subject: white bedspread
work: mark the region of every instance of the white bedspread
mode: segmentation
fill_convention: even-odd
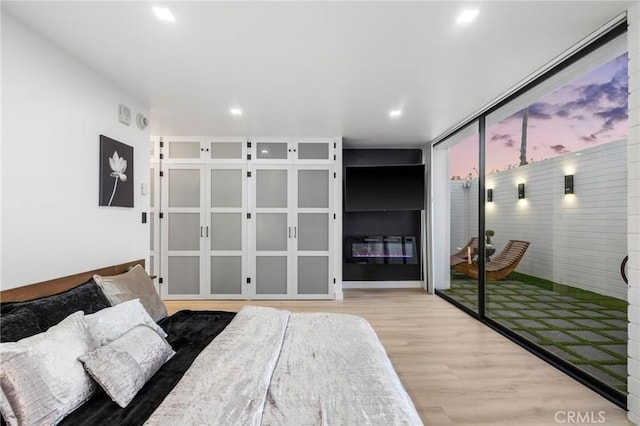
[[[181,380],[145,424],[152,425],[292,425],[422,425],[421,421],[374,331],[364,319],[349,315],[321,313],[295,313],[263,307],[245,307],[199,356]]]

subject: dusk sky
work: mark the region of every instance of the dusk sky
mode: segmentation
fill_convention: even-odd
[[[538,161],[581,150],[605,143],[627,138],[628,83],[627,54],[623,55],[549,94],[529,106],[527,146],[527,161]],[[523,111],[519,112],[488,128],[486,135],[486,172],[505,170],[510,165],[518,165],[519,161]],[[451,148],[450,175],[465,178],[470,172],[472,178],[479,177],[473,167],[478,168],[477,135],[458,144]]]

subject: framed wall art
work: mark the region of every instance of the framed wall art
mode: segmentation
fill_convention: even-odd
[[[100,149],[99,206],[134,207],[134,192],[133,188],[134,176],[134,166],[133,147],[117,141],[106,136],[100,134]]]

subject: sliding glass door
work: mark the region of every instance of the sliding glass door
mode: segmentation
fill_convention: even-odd
[[[433,152],[434,188],[434,235],[438,234],[437,226],[448,227],[448,239],[442,239],[445,253],[433,260],[448,263],[449,270],[434,273],[436,292],[550,361],[578,379],[624,406],[627,387],[627,287],[620,272],[627,251],[628,147],[628,64],[625,35],[619,35],[533,85],[513,96],[435,146]],[[445,158],[447,163],[446,170],[434,163]],[[449,185],[442,185],[445,173]]]
[[[473,123],[449,141],[447,145],[448,169],[448,193],[450,202],[449,217],[449,280],[448,287],[443,292],[456,302],[477,313],[479,300],[478,283],[477,275],[473,276],[472,270],[477,269],[478,241],[479,157],[479,137],[477,123]]]
[[[621,263],[627,252],[627,57],[625,53],[615,54],[613,58],[597,66],[593,64],[564,84],[553,87],[536,99],[526,96],[514,100],[487,117],[486,152],[486,183],[488,198],[485,204],[486,238],[491,239],[492,255],[486,266],[486,316],[546,351],[572,364],[591,376],[620,391],[626,392],[627,364],[627,288],[619,272]]]

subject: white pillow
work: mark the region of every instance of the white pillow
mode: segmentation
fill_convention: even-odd
[[[83,320],[83,312],[79,311],[72,314],[45,332],[23,339],[17,342],[0,343],[0,411],[9,425],[46,424],[55,424],[87,400],[94,393],[96,386],[84,369],[77,357],[94,350],[96,345]]]
[[[101,347],[79,358],[86,370],[104,390],[120,407],[125,408],[145,384],[175,353],[169,344],[153,330],[143,324],[132,329],[109,344]]]
[[[163,338],[168,336],[158,324],[154,322],[138,299],[132,299],[109,308],[105,308],[93,314],[87,315],[84,317],[90,331],[94,339],[99,346],[105,345],[113,341],[138,325],[146,325],[154,330]]]

